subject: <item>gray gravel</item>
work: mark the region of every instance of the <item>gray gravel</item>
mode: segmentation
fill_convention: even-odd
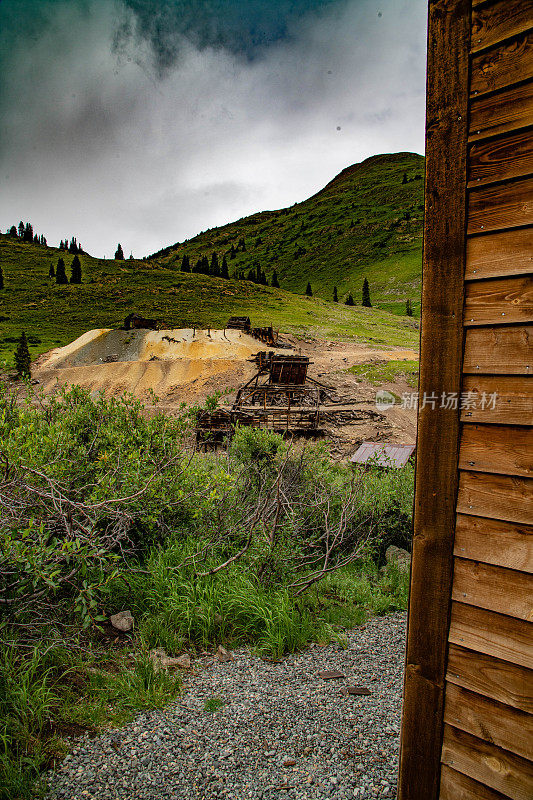
[[[341,800],[348,798],[391,798],[395,796],[398,753],[406,614],[398,613],[373,619],[348,634],[348,648],[314,645],[302,653],[291,655],[276,663],[263,662],[247,649],[234,650],[234,660],[221,664],[212,658],[193,661],[193,671],[187,675],[183,695],[163,710],[139,715],[131,724],[95,737],[79,739],[56,772],[49,776],[49,798],[75,800],[130,798],[137,800],[180,800],[188,798],[260,798],[267,800],[294,798]],[[323,681],[317,673],[324,670],[341,670],[346,678]],[[203,710],[206,699],[219,697],[225,704],[214,713]],[[370,688],[370,696],[347,696],[346,687],[356,685]]]

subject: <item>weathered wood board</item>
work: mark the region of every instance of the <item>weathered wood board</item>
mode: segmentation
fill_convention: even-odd
[[[456,531],[454,546],[454,554],[461,557],[533,574],[533,525],[521,524],[462,514],[457,514]]]

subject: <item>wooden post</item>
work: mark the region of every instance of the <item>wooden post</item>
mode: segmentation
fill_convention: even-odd
[[[443,704],[452,576],[459,431],[459,410],[440,408],[441,393],[460,392],[463,339],[462,319],[464,286],[466,209],[468,88],[471,3],[467,0],[429,0],[426,130],[425,225],[424,236],[418,436],[415,481],[414,530],[399,778],[398,800],[437,800],[439,791],[440,762],[443,734]],[[437,396],[437,403],[424,403],[424,396]]]

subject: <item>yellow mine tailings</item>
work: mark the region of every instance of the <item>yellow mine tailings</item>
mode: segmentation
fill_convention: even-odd
[[[108,396],[131,392],[141,398],[148,398],[152,390],[157,396],[188,399],[194,395],[226,388],[225,378],[231,385],[237,380],[246,379],[254,373],[256,365],[248,363],[248,359],[264,347],[260,342],[237,330],[195,331],[191,329],[178,329],[157,331],[139,330],[130,331],[100,329],[87,332],[67,346],[50,351],[39,360],[34,373],[45,391],[52,391],[57,385],[76,384],[93,391],[104,391]]]

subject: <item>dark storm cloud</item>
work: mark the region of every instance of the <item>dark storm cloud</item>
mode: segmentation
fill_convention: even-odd
[[[0,226],[4,229],[21,218],[29,219],[54,242],[74,233],[96,255],[110,254],[118,241],[137,255],[254,211],[290,204],[312,194],[344,167],[376,152],[423,149],[423,133],[426,7],[424,0],[336,0],[327,2],[196,0],[186,3],[139,0],[6,0],[0,3],[0,181]]]
[[[125,0],[125,5],[134,12],[137,23],[137,32],[150,39],[160,67],[165,68],[173,64],[180,54],[180,38],[185,37],[200,49],[209,47],[217,49],[221,48],[250,59],[258,56],[271,44],[291,37],[299,20],[304,16],[325,10],[331,3],[339,3],[345,0],[236,0]],[[118,43],[133,32],[125,25],[116,37]]]

